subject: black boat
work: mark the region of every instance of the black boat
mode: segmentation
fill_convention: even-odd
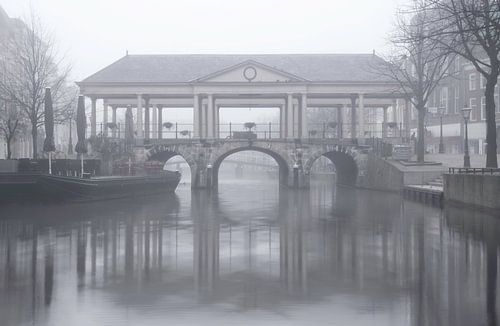
[[[165,192],[174,192],[180,181],[181,175],[178,171],[162,171],[161,173],[153,175],[139,176],[119,176],[97,177],[86,179],[71,177],[51,175],[44,174],[38,178],[37,184],[44,195],[50,197],[54,196],[60,199],[95,200],[101,200],[137,196],[141,196]]]
[[[169,171],[163,171],[159,174],[140,176],[115,176],[83,178],[34,173],[0,173],[0,202],[16,202],[44,200],[78,200],[102,200],[155,194],[169,192],[174,192],[180,181],[181,175],[179,172]]]

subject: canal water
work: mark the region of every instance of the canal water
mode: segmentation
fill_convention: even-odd
[[[296,325],[496,325],[497,254],[500,237],[500,221],[491,216],[455,208],[440,209],[402,200],[400,195],[332,187],[330,182],[313,182],[310,191],[279,189],[275,181],[233,181],[220,184],[218,192],[191,192],[189,185],[181,185],[175,194],[130,200],[57,205],[13,205],[0,207],[0,325]]]

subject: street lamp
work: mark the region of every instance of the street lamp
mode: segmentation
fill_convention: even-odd
[[[443,116],[445,111],[445,107],[439,107],[438,110],[438,112],[440,120],[440,139],[439,148],[438,152],[441,154],[445,153],[445,149],[443,141]]]
[[[465,107],[461,110],[465,125],[464,124],[465,132],[464,153],[464,167],[470,167],[470,158],[469,154],[468,137],[468,123],[472,109],[467,107],[465,104]]]

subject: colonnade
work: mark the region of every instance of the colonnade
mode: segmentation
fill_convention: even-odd
[[[404,110],[398,109],[398,99],[386,99],[383,104],[366,103],[365,94],[352,94],[348,97],[341,98],[337,97],[319,99],[312,94],[302,93],[288,93],[284,94],[272,94],[268,97],[259,97],[258,105],[262,107],[278,107],[280,112],[280,128],[279,135],[281,139],[309,138],[309,126],[306,112],[308,107],[321,107],[336,108],[336,118],[338,125],[336,132],[338,138],[365,138],[372,133],[366,129],[371,122],[367,112],[372,110],[377,118],[377,110],[382,109],[382,138],[387,137],[389,121],[404,125],[405,136],[409,136],[409,118],[408,101],[404,102]],[[219,110],[225,106],[245,106],[252,107],[252,103],[258,103],[242,97],[216,94],[195,94],[190,98],[173,98],[164,99],[146,94],[138,94],[135,99],[117,100],[116,97],[103,98],[102,131],[103,136],[117,137],[116,128],[111,128],[111,135],[107,125],[109,121],[109,108],[112,108],[111,123],[117,125],[117,109],[130,107],[136,109],[134,127],[137,139],[163,138],[163,125],[164,119],[163,110],[169,107],[188,107],[193,109],[193,115],[192,138],[203,139],[212,139],[219,138],[220,126]],[[91,103],[91,136],[97,136],[97,97],[91,97]],[[228,105],[229,101],[236,104]],[[389,108],[392,115],[389,118]]]

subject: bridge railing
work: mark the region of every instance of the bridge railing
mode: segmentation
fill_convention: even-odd
[[[308,125],[308,138],[351,138],[351,124],[348,122],[334,122],[310,123]],[[370,122],[364,122],[364,138],[403,138],[407,133],[402,123],[382,123],[378,122],[374,123]],[[385,133],[383,132],[385,127]]]
[[[217,135],[219,139],[229,139],[227,138],[236,139],[277,139],[281,137],[280,127],[279,123],[255,123],[255,125],[250,128],[244,123],[234,123],[230,122],[228,123],[221,123],[218,128]]]
[[[162,138],[169,139],[186,139],[193,138],[193,124],[189,123],[173,123],[167,122],[163,124],[161,131]],[[122,123],[115,123],[117,124],[107,123],[108,124],[101,123],[98,127],[99,132],[97,136],[101,136],[105,134],[105,130],[107,129],[107,137],[112,138],[125,139],[125,125]],[[149,132],[149,138],[152,139],[158,138],[159,133],[155,127],[154,131],[151,124]],[[134,133],[134,138],[137,138],[137,132]],[[144,133],[144,139],[146,136]]]
[[[235,123],[229,122],[219,124],[215,131],[215,138],[222,139],[278,139],[283,138],[280,123],[257,123],[249,129],[244,123]],[[337,139],[352,138],[350,131],[350,123],[324,122],[319,123],[309,123],[307,126],[308,133],[301,138],[305,139]],[[376,138],[395,139],[404,139],[407,134],[403,127],[403,123],[368,123],[364,122],[364,137],[359,137],[366,139]],[[165,122],[161,129],[161,139],[189,139],[194,138],[194,125],[191,123]],[[98,136],[102,136],[106,133],[109,138],[125,139],[125,125],[122,123],[101,123],[98,127]],[[156,126],[154,132],[151,124],[149,132],[149,137],[144,136],[143,138],[156,139],[160,137]],[[137,139],[136,131],[134,137]]]

